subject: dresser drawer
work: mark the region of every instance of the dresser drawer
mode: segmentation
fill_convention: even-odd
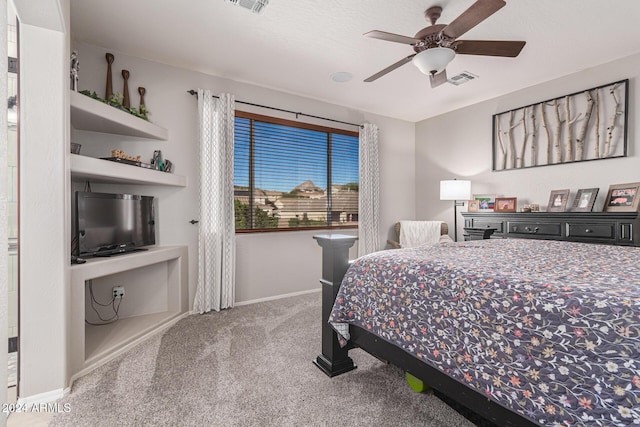
[[[508,228],[507,233],[510,235],[536,235],[553,236],[562,237],[562,228],[561,223],[546,223],[524,222],[510,222],[508,224]]]
[[[495,233],[502,233],[504,232],[503,227],[503,222],[501,221],[479,220],[474,219],[472,224],[472,228],[483,229],[485,229],[492,228],[496,230]]]
[[[491,239],[506,238],[539,239],[633,246],[640,247],[640,212],[510,212],[476,213],[462,212],[465,228],[481,229],[492,228],[497,229],[490,237]]]
[[[582,237],[591,238],[614,239],[616,238],[616,223],[601,223],[597,224],[583,223],[567,223],[567,237],[573,238]]]

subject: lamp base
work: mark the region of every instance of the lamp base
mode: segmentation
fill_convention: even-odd
[[[465,205],[463,201],[456,201],[458,200],[454,201],[454,241],[457,242],[457,230],[458,232],[457,223],[457,207],[459,206],[463,206]]]

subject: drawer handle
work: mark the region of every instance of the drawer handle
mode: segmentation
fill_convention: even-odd
[[[591,233],[594,231],[588,228],[586,228],[585,231],[585,233]]]
[[[526,231],[530,233],[537,233],[539,231],[539,227],[536,227],[532,230],[530,227],[526,226],[525,228],[525,232]]]

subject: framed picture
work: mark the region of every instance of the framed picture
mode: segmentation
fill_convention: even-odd
[[[564,212],[566,209],[569,194],[570,190],[568,189],[561,190],[552,190],[550,196],[547,208],[547,212]]]
[[[479,194],[475,195],[474,193],[473,199],[478,201],[478,212],[493,212],[495,205],[495,195]]]
[[[579,189],[576,195],[572,206],[571,211],[576,212],[591,212],[593,208],[599,189],[600,188],[590,188],[586,189]]]
[[[467,211],[470,212],[478,212],[479,210],[479,201],[474,199],[475,200],[469,200],[468,203],[468,207]]]
[[[629,80],[626,79],[545,100],[493,115],[492,171],[500,171],[624,157],[628,155],[627,141],[628,137],[627,121],[629,98]],[[544,132],[541,128],[564,129],[567,117],[573,117],[581,121],[576,126],[573,142],[564,138],[554,138],[551,133]],[[539,140],[533,145],[527,143],[534,134]],[[600,138],[605,135],[606,139],[601,143]]]
[[[495,197],[495,212],[516,212],[517,202],[517,198],[513,197]]]
[[[638,192],[640,188],[640,182],[634,183],[610,185],[604,207],[604,211],[614,212],[637,211],[640,200],[638,196]]]

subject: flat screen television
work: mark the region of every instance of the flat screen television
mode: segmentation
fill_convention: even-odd
[[[154,198],[150,196],[145,196],[126,194],[117,194],[90,192],[76,192],[76,233],[78,248],[77,255],[81,257],[98,256],[109,256],[143,249],[142,247],[155,244],[155,229]]]

